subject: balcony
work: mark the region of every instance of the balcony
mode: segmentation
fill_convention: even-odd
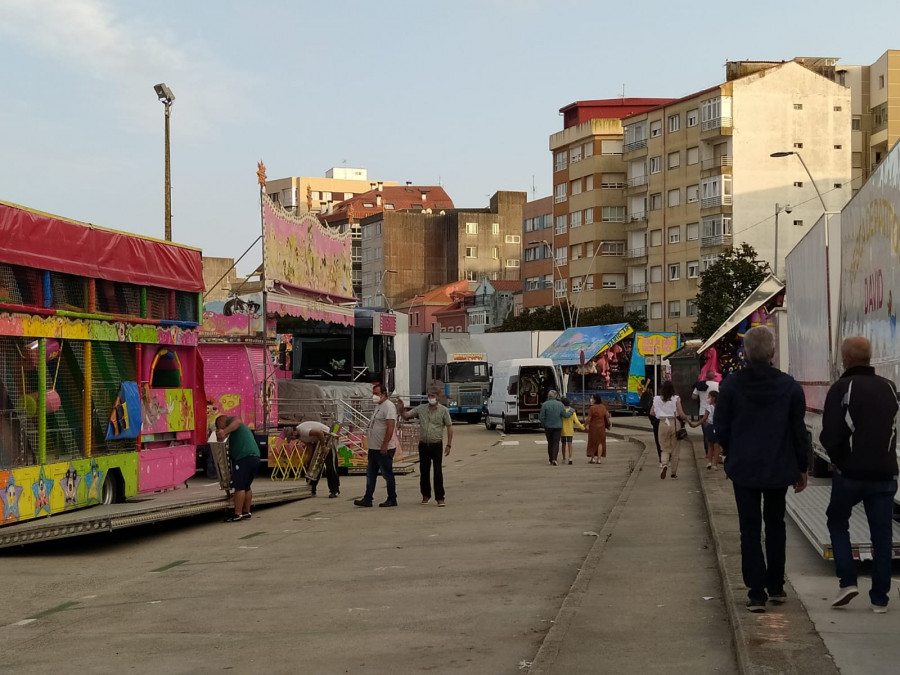
[[[701,165],[702,170],[707,170],[733,166],[733,157],[725,155],[715,158],[710,158],[702,160]]]
[[[701,121],[701,133],[706,137],[720,135],[732,135],[732,117],[718,117],[712,119]]]
[[[623,295],[628,296],[632,296],[642,294],[646,294],[648,291],[648,286],[645,282],[641,284],[633,284],[625,286],[623,291]]]
[[[647,147],[648,139],[644,138],[644,139],[639,140],[623,145],[623,154],[643,149]]]
[[[627,179],[627,188],[643,186],[647,185],[648,181],[648,175],[644,174],[646,175],[641,175],[632,177]]]
[[[701,248],[705,248],[723,246],[730,246],[732,243],[732,234],[718,234],[720,235],[707,236],[701,237]]]
[[[701,199],[701,209],[714,208],[724,206],[731,206],[733,202],[732,195],[719,195]]]
[[[648,254],[646,247],[641,247],[628,250],[625,252],[625,256],[626,260],[632,260],[642,258],[646,258]]]

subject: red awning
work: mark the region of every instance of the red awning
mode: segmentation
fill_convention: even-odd
[[[92,278],[192,292],[204,292],[201,252],[197,249],[110,230],[34,211],[12,204],[0,201],[0,262]]]

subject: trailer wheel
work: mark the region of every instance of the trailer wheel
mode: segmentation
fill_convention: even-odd
[[[484,422],[485,426],[487,430],[492,431],[496,430],[497,424],[490,421],[490,417],[486,414],[485,413]]]
[[[124,501],[124,488],[121,473],[117,470],[110,470],[107,475],[102,487],[102,492],[101,499],[102,503],[107,505],[116,503],[120,503]]]
[[[506,434],[511,434],[513,427],[510,421],[504,415],[502,418],[503,432]]]

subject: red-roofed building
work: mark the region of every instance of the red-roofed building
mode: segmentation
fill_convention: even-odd
[[[432,333],[434,323],[441,323],[443,328],[444,323],[439,320],[438,314],[458,303],[461,297],[474,295],[474,283],[466,280],[461,280],[434,288],[423,294],[418,294],[394,308],[396,311],[406,313],[409,317],[409,333]]]

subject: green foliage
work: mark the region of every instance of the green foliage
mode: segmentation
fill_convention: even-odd
[[[536,330],[563,330],[564,327],[559,305],[548,308],[537,308],[524,311],[520,316],[516,317],[510,314],[503,324],[491,330],[491,332],[529,331]],[[603,325],[619,323],[628,323],[636,330],[647,330],[647,323],[645,317],[639,313],[630,312],[625,314],[622,307],[618,307],[611,305],[604,305],[600,307],[584,309],[579,312],[577,325],[582,326]],[[565,324],[569,325],[569,313],[567,305],[562,305],[562,313],[565,317]],[[573,314],[577,311],[573,307]]]
[[[738,247],[724,254],[699,276],[697,300],[697,320],[695,326],[695,333],[704,340],[710,337],[734,311],[767,276],[766,269],[757,262],[757,254],[754,248],[745,242]]]

